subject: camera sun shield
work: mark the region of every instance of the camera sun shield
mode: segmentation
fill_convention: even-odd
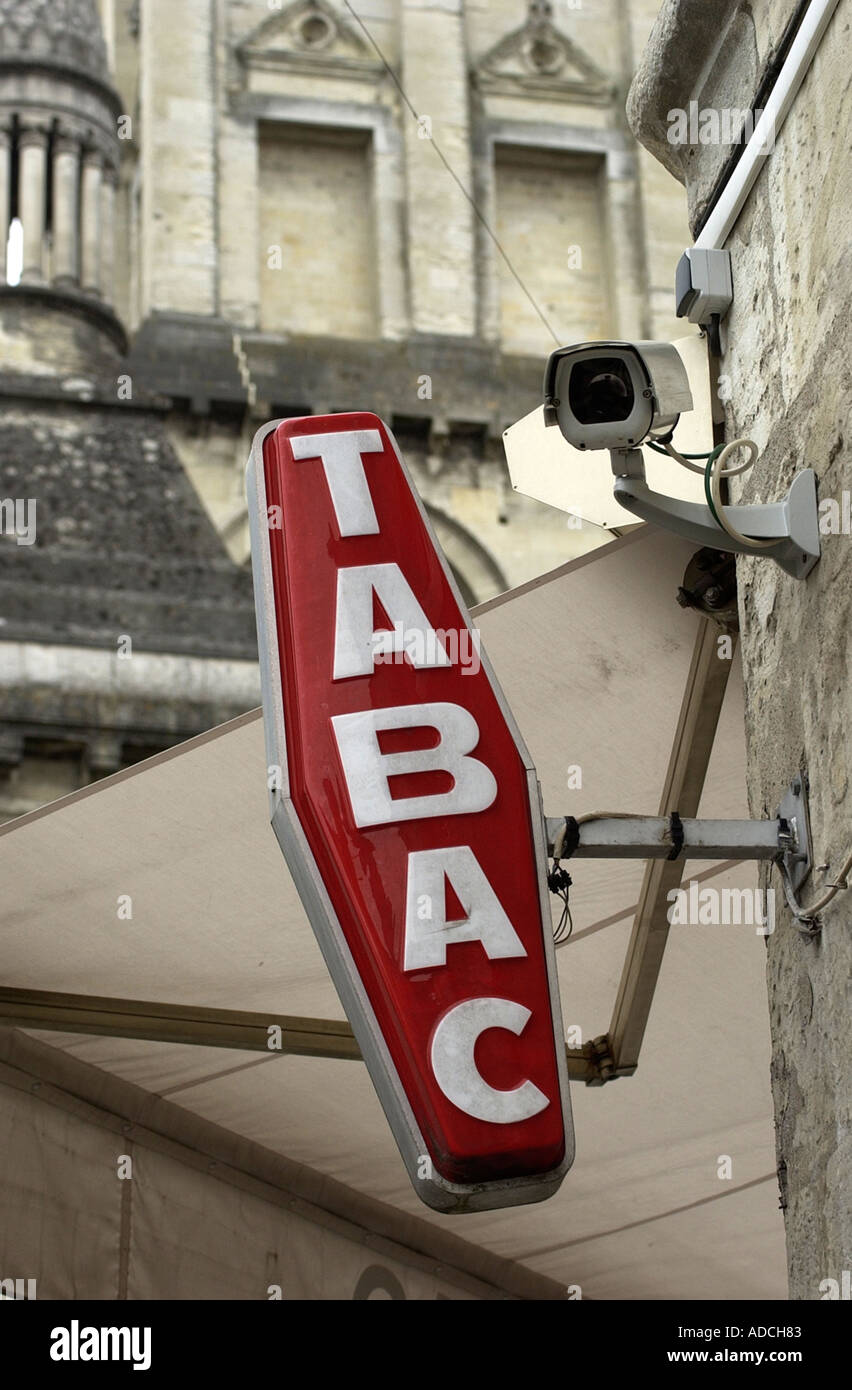
[[[542,403],[504,432],[504,443],[511,484],[516,491],[584,520],[589,525],[620,529],[641,523],[616,500],[613,490],[611,456],[606,449],[580,450],[566,442],[560,428],[546,428]],[[680,415],[674,441],[681,452],[706,451],[713,438],[713,399],[707,339],[698,330],[690,329],[688,336],[670,344],[686,371],[692,409]],[[705,501],[703,477],[684,469],[674,459],[649,449],[646,442],[643,449],[647,481],[656,491],[698,503]]]

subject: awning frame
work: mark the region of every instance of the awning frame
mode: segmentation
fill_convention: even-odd
[[[668,937],[670,893],[681,884],[686,859],[775,859],[785,853],[798,863],[800,874],[810,855],[806,802],[797,817],[760,820],[695,820],[733,661],[719,655],[717,625],[708,618],[700,619],[657,817],[601,817],[584,822],[571,853],[575,857],[644,858],[647,863],[609,1031],[578,1048],[566,1047],[568,1077],[594,1087],[635,1072]],[[0,1026],[226,1048],[263,1053],[357,1060],[362,1059],[349,1022],[112,997],[0,987]],[[565,819],[547,818],[547,850],[552,854]]]

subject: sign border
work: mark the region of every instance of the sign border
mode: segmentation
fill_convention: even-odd
[[[265,424],[255,434],[246,470],[246,479],[267,765],[281,767],[281,786],[269,789],[271,822],[416,1193],[432,1209],[446,1213],[489,1210],[545,1200],[556,1192],[574,1159],[575,1146],[555,950],[550,924],[545,833],[540,788],[531,758],[485,651],[480,652],[481,663],[512,736],[526,773],[535,857],[539,880],[539,901],[566,1151],[560,1164],[545,1173],[468,1185],[450,1182],[434,1169],[429,1177],[419,1176],[418,1169],[429,1152],[403,1087],[289,793],[289,780],[270,547],[263,449],[265,441],[280,425],[302,419],[314,425],[319,417],[281,417]],[[389,426],[381,420],[466,627],[472,632],[469,611],[440,547],[422,501]]]

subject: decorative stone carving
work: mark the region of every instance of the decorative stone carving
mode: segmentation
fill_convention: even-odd
[[[612,85],[603,71],[577,44],[553,23],[552,6],[547,0],[531,0],[525,23],[502,39],[482,56],[474,66],[472,76],[479,88],[485,92],[522,96],[537,96],[595,104],[608,103],[612,98]]]
[[[95,0],[0,0],[0,60],[18,57],[43,64],[81,70],[106,81],[108,73],[106,50]]]
[[[356,28],[324,0],[296,0],[270,16],[236,46],[236,55],[246,68],[298,71],[319,75],[374,78],[384,71],[382,64]]]

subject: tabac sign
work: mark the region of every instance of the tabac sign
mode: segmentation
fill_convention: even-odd
[[[478,1210],[538,1200],[555,1191],[573,1158],[573,1136],[546,880],[545,846],[535,772],[433,534],[390,432],[374,414],[356,413],[271,423],[258,432],[248,466],[248,487],[268,758],[272,770],[272,822],[415,1188],[425,1202],[443,1211]]]

